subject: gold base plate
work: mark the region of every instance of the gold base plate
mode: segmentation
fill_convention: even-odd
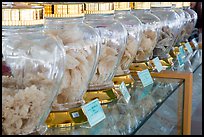
[[[131,73],[141,71],[147,69],[152,71],[152,67],[150,65],[149,67],[148,61],[144,61],[146,62],[137,63],[133,63],[129,66],[131,67],[129,68]]]
[[[84,97],[83,97],[86,103],[87,103],[97,98],[98,98],[101,105],[110,103],[116,101],[117,101],[119,96],[117,92],[111,88],[107,89],[99,90],[89,90],[85,93]]]
[[[166,69],[170,68],[174,65],[173,60],[173,58],[171,56],[165,59],[161,59],[160,61],[164,69],[165,66]]]
[[[130,66],[130,68],[129,68],[131,73],[142,71],[146,69],[148,69],[151,73],[154,69],[154,65],[152,61],[153,60],[150,60],[148,61],[136,63],[132,63]],[[163,68],[167,69],[172,67],[174,65],[173,60],[174,58],[169,55],[168,58],[160,59],[161,65],[162,63]]]
[[[67,111],[54,111],[50,112],[50,113],[46,121],[44,122],[47,124],[48,128],[65,127],[71,127],[87,123],[87,119],[82,110],[81,107],[77,107],[79,108],[74,108]]]
[[[120,86],[123,81],[128,89],[128,87],[132,87],[132,85],[133,85],[135,81],[131,75],[132,74],[126,74],[128,75],[115,76],[112,81],[114,82],[114,86],[116,89],[120,87],[118,86]]]
[[[169,54],[172,58],[176,58],[177,56],[178,53],[179,55],[179,47],[174,47],[174,49],[169,52]]]
[[[169,55],[165,58],[160,59],[160,61],[163,67],[169,67],[173,66],[173,56],[172,58],[170,54],[167,54]]]

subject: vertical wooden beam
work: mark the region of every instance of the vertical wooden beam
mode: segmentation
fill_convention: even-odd
[[[188,74],[185,80],[184,87],[185,85],[184,100],[184,107],[183,116],[184,114],[183,118],[184,116],[183,121],[183,134],[186,135],[190,135],[191,133],[191,120],[192,104],[192,97],[193,81],[193,76],[191,72],[189,75]]]

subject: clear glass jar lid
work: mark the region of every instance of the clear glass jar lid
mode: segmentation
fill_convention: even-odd
[[[45,18],[61,18],[78,17],[83,17],[84,15],[83,10],[84,12],[84,5],[83,3],[71,2],[44,2],[44,5],[43,3],[45,10]]]
[[[130,4],[130,2],[114,2],[114,10],[130,10],[131,9]]]
[[[21,5],[17,5],[14,3],[12,3],[8,5],[2,5],[2,26],[26,26],[39,25],[43,25],[44,23],[44,16],[43,14],[44,10],[42,6],[34,6],[22,4]]]
[[[107,2],[103,3],[85,3],[85,8],[84,13],[87,14],[113,14],[114,12],[114,7],[113,3],[110,3]]]
[[[150,6],[153,7],[171,7],[172,6],[172,2],[151,2]]]
[[[175,8],[182,8],[183,6],[183,2],[172,2],[172,6],[175,6]]]
[[[131,6],[132,4],[132,9],[150,9],[150,2],[132,2],[132,3]]]
[[[190,7],[190,2],[183,2],[183,7]]]

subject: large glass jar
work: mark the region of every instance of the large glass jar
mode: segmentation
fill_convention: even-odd
[[[177,46],[182,42],[183,38],[186,34],[185,27],[186,29],[187,21],[188,21],[185,17],[185,13],[182,8],[183,6],[182,2],[172,2],[172,9],[179,15],[180,19],[179,18],[180,23],[179,27],[180,31],[178,37],[177,37],[175,42],[176,42],[174,46]]]
[[[154,50],[153,51],[153,56],[156,57],[158,56],[160,59],[164,59],[169,57],[169,55],[168,54],[174,44],[176,39],[179,34],[179,29],[180,23],[179,16],[175,11],[171,9],[171,2],[151,2],[151,13],[152,13],[158,17],[160,19],[162,27],[158,41]]]
[[[133,5],[133,10],[130,12],[135,16],[139,18],[139,19],[143,24],[143,29],[142,40],[140,45],[134,62],[138,63],[141,62],[149,61],[153,56],[153,50],[155,47],[157,43],[161,27],[160,24],[160,19],[156,16],[150,12],[150,2],[134,2]]]
[[[185,31],[185,36],[184,34],[182,41],[185,42],[183,41],[188,41],[188,39],[191,35],[192,31],[194,27],[194,24],[191,18],[191,16],[187,11],[183,10],[185,14],[185,17],[186,23],[184,27]]]
[[[62,42],[66,53],[65,62],[65,72],[62,84],[60,88],[60,92],[52,107],[52,111],[66,111],[70,109],[79,107],[85,103],[83,97],[86,91],[87,91],[88,85],[93,76],[96,69],[96,65],[98,62],[100,38],[98,34],[94,29],[83,22],[84,18],[83,7],[83,3],[50,3],[51,7],[54,9],[50,9],[51,11],[55,9],[60,9],[54,12],[54,14],[51,12],[46,11],[45,24],[45,28],[46,32],[55,36],[59,38]],[[46,3],[48,7],[49,3]]]
[[[125,50],[126,43],[127,37],[127,32],[124,26],[119,22],[114,19],[114,16],[113,3],[85,3],[85,14],[86,12],[85,19],[85,23],[86,23],[95,28],[99,33],[102,40],[101,50],[99,60],[95,74],[89,85],[89,90],[98,90],[109,89],[113,88],[113,82],[112,80],[115,74],[120,62],[122,56]]]
[[[189,25],[187,26],[189,26],[186,31],[189,37],[190,35],[191,37],[191,34],[193,31],[197,22],[198,16],[196,12],[190,8],[190,2],[183,2],[183,9],[184,11],[189,13],[191,17],[189,20]]]
[[[64,72],[64,61],[65,53],[60,41],[53,37],[46,35],[43,31],[44,18],[43,15],[43,7],[33,6],[19,6],[13,5],[2,6],[2,134],[18,135],[21,134],[43,134],[45,128],[44,123],[50,111],[52,103],[58,93]]]
[[[130,72],[129,68],[135,57],[137,52],[140,45],[142,33],[142,26],[143,28],[141,21],[136,17],[130,14],[130,9],[129,2],[114,2],[114,7],[115,13],[114,18],[118,21],[123,24],[127,31],[128,32],[127,43],[124,54],[123,55],[119,65],[114,79],[120,84],[120,82],[116,80],[118,79],[116,78],[117,76],[119,81],[119,78],[122,83],[121,79],[123,76],[127,76],[122,80],[124,81],[126,85],[132,81],[134,80],[130,80],[131,78],[131,76],[127,77],[130,73]],[[115,81],[114,82],[115,84]]]

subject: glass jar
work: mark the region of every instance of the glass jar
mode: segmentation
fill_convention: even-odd
[[[191,35],[192,31],[194,27],[194,24],[191,18],[191,16],[187,11],[183,10],[185,14],[185,17],[186,23],[184,27],[185,31],[185,35],[183,36],[183,40],[181,41],[185,42],[189,40],[188,39]]]
[[[46,35],[43,30],[44,19],[43,14],[43,7],[35,6],[28,6],[24,5],[18,6],[14,5],[2,6],[2,134],[18,135],[33,134],[43,134],[46,129],[44,123],[50,111],[52,103],[58,93],[64,72],[64,61],[65,53],[60,41],[53,37]]]
[[[143,27],[141,21],[136,17],[130,14],[130,9],[129,2],[114,2],[114,7],[115,13],[114,18],[118,21],[123,24],[127,31],[128,32],[127,43],[124,54],[123,55],[119,66],[118,67],[117,71],[115,76],[123,76],[129,74],[130,72],[129,68],[135,57],[137,52],[140,47],[140,45],[142,34],[142,29]]]
[[[178,37],[177,37],[175,42],[176,42],[174,46],[179,46],[182,41],[184,36],[186,32],[185,30],[187,22],[188,21],[185,17],[185,13],[182,8],[183,5],[182,2],[172,2],[172,9],[179,15],[180,19],[179,19],[180,21],[179,30],[180,28],[179,32],[180,30]]]
[[[45,28],[46,32],[55,36],[59,38],[62,42],[66,53],[65,62],[65,72],[62,84],[60,88],[60,92],[52,107],[52,111],[66,111],[70,109],[79,107],[85,103],[83,96],[87,90],[89,82],[90,82],[96,69],[96,64],[98,63],[98,59],[100,46],[100,38],[98,34],[94,29],[83,22],[84,18],[83,7],[83,3],[50,3],[52,8],[49,10],[54,11],[54,15],[51,11],[50,14],[46,14],[45,19]],[[47,2],[46,5],[50,5]],[[49,13],[47,10],[46,13]]]
[[[113,3],[85,3],[85,22],[97,30],[101,38],[102,42],[100,55],[99,60],[95,74],[89,85],[89,90],[97,90],[112,89],[114,85],[112,80],[115,74],[120,62],[122,56],[125,50],[126,43],[127,39],[127,32],[124,26],[119,22],[114,19],[114,16]]]
[[[184,11],[189,13],[191,17],[189,20],[189,21],[188,25],[189,23],[188,27],[189,26],[187,30],[186,31],[188,36],[191,36],[191,34],[195,28],[195,26],[197,22],[198,16],[196,12],[190,8],[190,2],[183,2],[183,9]]]
[[[159,57],[159,59],[164,59],[169,57],[169,54],[168,54],[174,44],[176,39],[179,34],[179,29],[180,23],[179,16],[175,11],[171,9],[171,2],[151,2],[151,13],[152,13],[158,17],[161,21],[161,27],[162,27],[158,41],[154,50],[153,51],[153,57]]]
[[[133,9],[131,12],[132,14],[138,18],[143,24],[143,29],[142,40],[140,45],[134,62],[138,63],[141,62],[149,61],[153,56],[153,50],[155,47],[157,43],[161,27],[160,24],[160,19],[156,16],[150,12],[150,2],[135,2],[131,5],[133,5]]]

